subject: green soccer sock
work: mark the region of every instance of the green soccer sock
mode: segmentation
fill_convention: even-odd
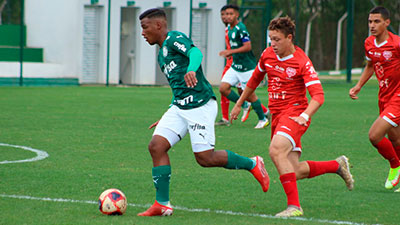
[[[230,94],[227,96],[226,97],[231,101],[236,103],[238,100],[240,96],[235,92],[231,90]],[[247,103],[246,101],[242,104],[242,108],[247,108]]]
[[[261,102],[258,98],[256,101],[251,103],[252,107],[256,113],[259,119],[260,120],[264,120],[266,117],[264,113],[261,105]]]
[[[241,156],[235,153],[228,150],[224,150],[227,152],[228,156],[228,161],[224,168],[229,169],[243,169],[250,170],[254,168],[256,164],[257,163],[253,160],[247,157]]]
[[[163,166],[153,167],[152,170],[152,174],[154,185],[156,189],[156,201],[162,205],[167,205],[169,202],[169,187],[171,172],[171,166],[169,165],[165,165]]]

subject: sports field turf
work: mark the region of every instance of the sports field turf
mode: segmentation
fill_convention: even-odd
[[[349,83],[324,83],[325,103],[314,117],[311,127],[303,138],[303,160],[331,160],[342,154],[348,155],[353,166],[352,171],[356,181],[354,191],[348,191],[339,176],[330,174],[298,182],[300,198],[305,214],[301,219],[279,219],[272,216],[286,207],[286,199],[278,175],[268,155],[270,129],[253,130],[257,118],[253,112],[246,123],[235,122],[231,127],[216,127],[216,148],[231,150],[245,156],[260,155],[264,157],[271,180],[270,190],[265,194],[249,172],[228,170],[219,168],[202,168],[195,162],[188,137],[169,151],[172,167],[171,190],[171,202],[175,207],[174,216],[166,218],[142,218],[135,215],[147,208],[154,201],[155,193],[151,177],[152,162],[147,147],[153,131],[146,128],[160,117],[167,108],[171,98],[171,90],[167,87],[0,87],[0,143],[29,147],[47,152],[49,157],[39,161],[20,163],[0,164],[0,224],[168,224],[363,224],[399,224],[400,216],[398,212],[400,193],[384,190],[384,184],[389,168],[388,164],[368,142],[368,129],[377,116],[377,81],[371,81],[362,90],[356,102],[348,98]],[[97,207],[97,199],[101,192],[108,188],[119,188],[125,193],[130,204],[124,216],[107,216],[100,213]],[[0,162],[33,158],[37,154],[14,146],[0,146]],[[256,90],[263,103],[267,103],[266,88]]]

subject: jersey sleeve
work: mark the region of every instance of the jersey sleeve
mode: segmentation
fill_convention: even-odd
[[[248,32],[244,30],[242,30],[240,34],[240,36],[242,43],[249,42],[250,40],[250,36]]]
[[[364,43],[364,47],[365,57],[366,60],[371,61],[371,56],[369,54],[367,48],[368,50],[368,42],[367,39]]]
[[[247,29],[244,24],[240,23],[239,28],[240,28],[239,31],[240,38],[242,43],[249,42],[250,40],[250,35],[248,31],[247,30]]]
[[[305,85],[312,99],[316,101],[321,105],[324,103],[324,94],[323,89],[321,83],[313,66],[310,60],[307,60],[306,64],[303,66],[303,70],[302,72]]]
[[[194,47],[193,43],[186,35],[178,33],[174,33],[176,34],[171,35],[169,40],[169,44],[173,50],[182,54],[186,56],[189,56],[189,50],[193,47]]]
[[[251,77],[246,85],[247,86],[250,88],[255,89],[257,88],[259,84],[263,81],[264,78],[266,73],[266,69],[263,60],[264,62],[263,57],[261,57]]]

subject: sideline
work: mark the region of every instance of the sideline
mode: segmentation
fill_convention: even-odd
[[[4,143],[0,143],[0,146],[10,147],[17,148],[33,152],[37,154],[37,156],[32,158],[20,160],[11,161],[5,160],[6,161],[1,161],[0,164],[18,163],[31,162],[41,160],[46,158],[50,156],[49,155],[47,152],[40,150],[34,149],[30,147],[14,145]]]
[[[320,219],[314,218],[298,217],[284,218],[279,218],[271,215],[263,214],[246,213],[240,212],[229,211],[208,209],[204,209],[188,208],[180,206],[173,206],[174,210],[179,210],[189,212],[201,212],[221,214],[228,215],[257,217],[273,219],[294,220],[308,222],[306,221],[314,222],[318,222],[324,224],[335,224],[358,225],[367,225],[364,223],[359,223],[347,221],[331,220]],[[92,204],[97,204],[99,203],[96,201],[67,199],[59,198],[36,197],[19,195],[14,195],[0,194],[0,197],[7,198],[21,199],[32,200],[44,201],[57,202],[77,203]],[[144,205],[140,204],[128,203],[129,206],[140,208],[148,208],[151,204]],[[378,225],[380,224],[375,224]]]

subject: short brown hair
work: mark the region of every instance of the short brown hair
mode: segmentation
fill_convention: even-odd
[[[271,21],[268,27],[269,30],[278,30],[284,33],[285,37],[287,37],[290,33],[293,37],[293,41],[295,37],[295,31],[296,27],[294,22],[290,17],[286,16],[287,17],[280,17]]]

